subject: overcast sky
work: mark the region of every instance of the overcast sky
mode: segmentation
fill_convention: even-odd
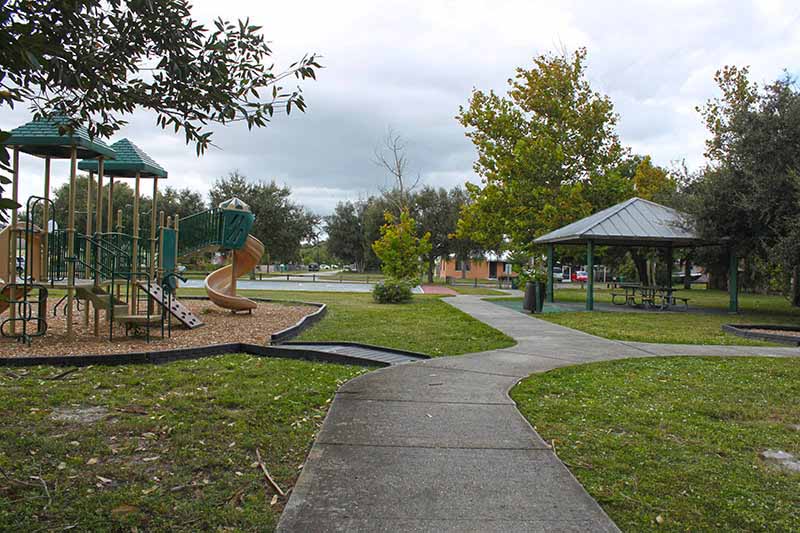
[[[716,94],[712,74],[724,64],[750,65],[754,80],[769,81],[781,76],[784,69],[800,73],[800,6],[796,1],[760,0],[756,2],[683,0],[635,1],[402,1],[279,2],[235,0],[195,0],[194,16],[204,22],[220,15],[230,19],[247,17],[263,27],[278,66],[286,66],[307,51],[322,54],[325,69],[318,73],[318,81],[302,83],[309,111],[279,118],[265,129],[249,131],[242,125],[214,130],[217,147],[199,158],[180,136],[158,129],[153,114],[138,112],[115,138],[128,137],[169,170],[169,185],[206,192],[216,178],[236,169],[253,179],[272,179],[291,186],[295,199],[321,215],[329,213],[338,201],[368,196],[389,182],[372,160],[374,149],[390,125],[407,139],[411,170],[421,174],[425,183],[447,187],[478,179],[471,170],[475,152],[454,117],[474,88],[503,91],[516,66],[530,66],[532,57],[556,49],[588,47],[588,77],[594,88],[610,96],[620,117],[619,130],[622,141],[636,153],[649,154],[662,166],[684,158],[691,168],[701,165],[705,133],[695,107]],[[41,194],[43,162],[23,154],[21,196]],[[28,120],[28,112],[3,110],[0,119],[5,130]],[[54,163],[54,185],[66,179],[67,163]]]

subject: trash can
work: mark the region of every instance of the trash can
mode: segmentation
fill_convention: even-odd
[[[534,312],[535,303],[535,283],[532,281],[528,281],[525,285],[523,301],[523,310],[530,312]]]

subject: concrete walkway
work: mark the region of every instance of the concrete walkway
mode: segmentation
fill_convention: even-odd
[[[747,355],[798,356],[800,350],[793,348],[770,348],[663,345],[610,341],[540,320],[481,300],[478,296],[458,296],[444,301],[515,338],[519,344],[506,349],[412,363],[375,371],[350,381],[339,390],[278,525],[278,531],[296,532],[363,531],[504,531],[619,531],[518,411],[506,392],[525,376],[559,367],[601,360],[660,355]]]

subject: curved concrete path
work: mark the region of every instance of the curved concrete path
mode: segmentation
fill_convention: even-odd
[[[601,360],[660,355],[746,355],[797,356],[800,350],[793,348],[770,348],[664,345],[611,341],[539,320],[471,296],[458,296],[445,301],[516,339],[519,344],[506,349],[431,360],[382,369],[353,379],[339,390],[278,525],[279,532],[382,531],[481,532],[492,531],[619,531],[518,411],[506,392],[523,377],[553,368]]]

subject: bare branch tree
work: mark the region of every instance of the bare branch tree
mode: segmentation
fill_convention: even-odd
[[[421,174],[417,173],[416,177],[410,182],[408,175],[408,159],[406,153],[406,143],[402,136],[390,126],[381,144],[374,149],[374,163],[388,172],[394,182],[394,187],[388,190],[384,188],[380,190],[386,199],[394,204],[398,211],[409,207],[409,198],[411,193],[419,184],[421,180]]]

